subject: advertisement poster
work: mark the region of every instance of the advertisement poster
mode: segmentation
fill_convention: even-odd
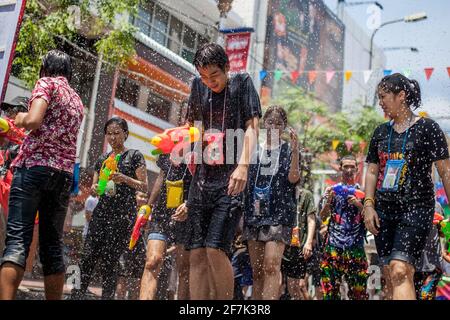
[[[246,71],[249,50],[251,37],[251,32],[243,32],[241,33],[230,33],[225,35],[225,44],[226,52],[229,58],[230,64],[230,72],[239,72]]]

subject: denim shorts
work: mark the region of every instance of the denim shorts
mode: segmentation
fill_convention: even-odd
[[[62,241],[63,228],[68,206],[73,177],[72,174],[43,166],[15,168],[9,200],[9,211],[5,244],[5,248],[0,264],[9,262],[25,268],[27,258],[32,240],[36,213],[39,212],[39,254],[43,269],[44,276],[65,272]]]
[[[375,238],[376,247],[382,265],[388,265],[391,260],[400,260],[408,263],[414,265],[415,261],[419,258],[425,246],[428,235],[431,229],[434,212],[434,208],[422,207],[415,207],[410,210],[402,212],[392,212],[386,213],[380,210],[376,210],[380,221],[380,229],[378,234]]]
[[[186,245],[186,249],[194,249],[207,247],[210,248],[220,249],[229,255],[231,252],[231,246],[242,212],[242,196],[229,196],[227,193],[227,187],[217,188],[200,188],[199,188],[188,205],[188,213],[187,226],[189,234]]]

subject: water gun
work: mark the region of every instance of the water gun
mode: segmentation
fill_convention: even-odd
[[[293,246],[300,247],[299,229],[299,227],[297,226],[293,228],[292,232],[291,243],[290,245]]]
[[[365,198],[365,193],[362,191],[353,187],[349,187],[340,183],[333,186],[332,189],[335,194],[341,196],[341,197],[346,198],[349,196],[355,196],[356,198],[361,200]]]
[[[199,129],[195,127],[182,126],[178,127],[167,129],[163,132],[153,137],[150,142],[150,143],[157,148],[152,151],[152,155],[157,156],[155,155],[162,154],[167,154],[171,153],[176,144],[182,142],[188,143],[192,143],[198,141],[200,137]]]
[[[141,228],[145,226],[150,217],[151,213],[151,207],[147,205],[142,205],[138,211],[138,215],[135,222],[131,236],[129,244],[129,250],[133,250],[140,236],[141,232]]]
[[[116,154],[118,155],[111,154],[103,163],[101,168],[100,173],[98,184],[97,192],[100,196],[104,194],[106,189],[107,184],[110,179],[111,174],[115,173],[117,171],[118,167],[118,163],[120,159],[121,155],[122,154]]]
[[[8,118],[1,118],[0,116],[0,136],[7,138],[7,139],[13,143],[21,145],[26,135],[24,129],[20,129],[16,127],[12,120]]]
[[[447,241],[448,247],[447,254],[449,254],[450,256],[450,223],[449,219],[444,219],[444,217],[438,213],[435,212],[433,220],[433,224],[438,225],[439,225],[441,231],[445,238],[446,243]]]

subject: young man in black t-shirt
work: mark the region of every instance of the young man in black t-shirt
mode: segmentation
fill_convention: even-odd
[[[194,64],[201,76],[193,80],[189,102],[188,121],[191,126],[200,121],[204,129],[203,134],[202,162],[197,165],[191,185],[187,204],[188,222],[191,232],[187,247],[190,251],[190,289],[191,299],[231,299],[233,295],[233,270],[228,256],[241,213],[242,192],[247,183],[249,160],[256,144],[261,110],[259,97],[248,74],[229,74],[229,64],[227,55],[221,46],[214,44],[206,44],[199,49],[194,58]],[[230,130],[237,134],[237,139],[226,139],[225,135]],[[240,152],[239,144],[243,146]]]

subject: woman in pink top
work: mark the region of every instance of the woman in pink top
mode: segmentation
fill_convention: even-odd
[[[75,161],[77,136],[83,117],[83,106],[80,97],[70,86],[71,72],[70,56],[62,52],[53,49],[44,56],[40,72],[40,77],[32,93],[29,104],[29,111],[18,113],[15,119],[15,125],[31,131],[24,141],[16,158],[12,164],[14,172],[9,201],[9,212],[5,248],[0,264],[0,299],[14,299],[19,285],[23,277],[26,260],[32,239],[35,214],[39,211],[40,260],[43,266],[46,299],[61,299],[65,275],[62,245],[62,234],[73,177],[72,173]]]

